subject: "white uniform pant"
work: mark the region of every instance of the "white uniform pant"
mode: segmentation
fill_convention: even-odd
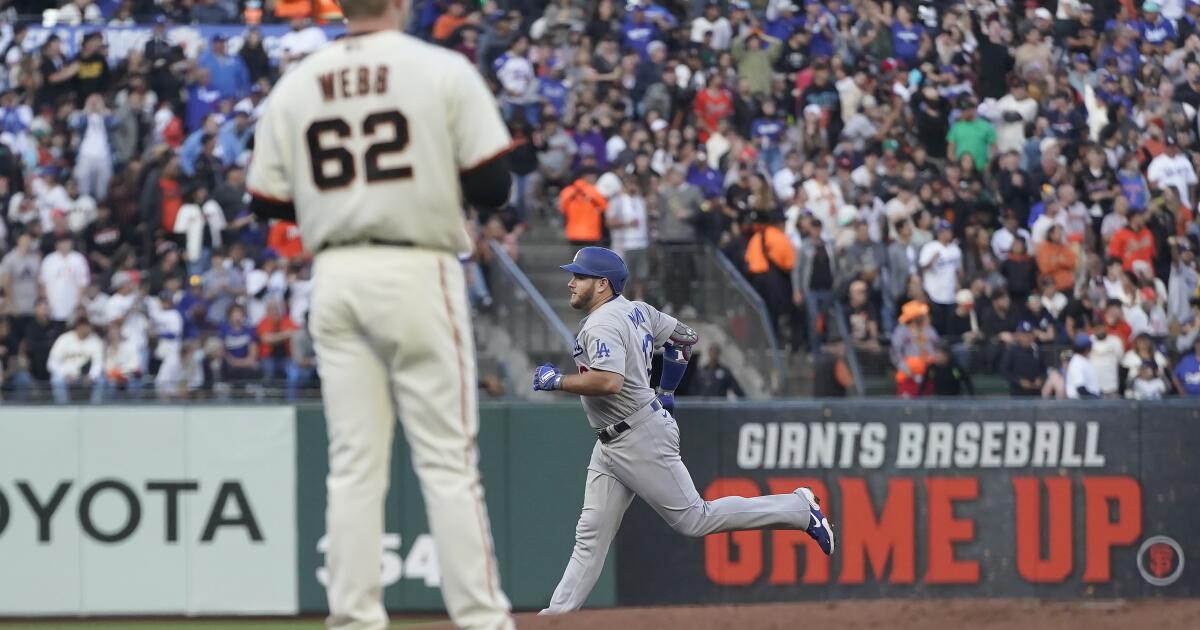
[[[726,497],[711,501],[703,501],[680,457],[678,425],[668,413],[648,405],[626,421],[633,427],[606,444],[596,442],[589,465],[582,512],[577,525],[575,546],[564,574],[543,614],[556,614],[577,610],[584,604],[602,570],[608,550],[625,512],[635,495],[640,497],[663,518],[674,531],[689,537],[701,537],[715,532],[776,527],[805,530],[809,524],[810,506],[807,499],[797,493],[746,498]]]
[[[514,628],[509,603],[501,588],[478,468],[475,358],[462,269],[454,255],[413,248],[363,246],[331,249],[316,256],[312,306],[310,316],[328,426],[330,467],[327,504],[329,628],[340,630],[384,630],[388,621],[382,602],[381,565],[385,497],[388,489],[393,428],[398,413],[411,449],[413,466],[420,482],[441,570],[443,596],[452,620],[460,627],[486,630]]]

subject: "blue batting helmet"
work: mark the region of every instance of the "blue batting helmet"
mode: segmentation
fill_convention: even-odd
[[[618,294],[622,291],[628,277],[628,270],[622,258],[614,251],[600,247],[584,247],[577,252],[572,263],[560,266],[561,269],[577,274],[587,276],[606,278],[612,287],[614,294]]]

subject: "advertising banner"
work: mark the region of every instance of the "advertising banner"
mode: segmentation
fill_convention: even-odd
[[[537,609],[546,606],[572,552],[575,525],[581,509],[588,457],[595,439],[577,402],[530,405],[482,404],[478,441],[481,473],[503,588],[516,609]],[[419,486],[402,432],[398,426],[392,452],[392,473],[386,508],[381,568],[385,606],[392,611],[442,611],[441,576]],[[302,613],[317,614],[327,612],[324,560],[325,540],[325,479],[328,469],[326,426],[320,406],[303,406],[297,409],[297,477],[298,495],[297,540],[299,606]],[[615,594],[615,574],[611,558],[588,601],[588,607],[613,606]]]
[[[131,50],[143,50],[146,43],[152,38],[153,24],[141,24],[132,26],[110,26],[100,27],[91,25],[46,27],[38,25],[30,27],[23,48],[31,52],[38,49],[52,35],[57,35],[61,40],[64,53],[69,57],[77,54],[84,36],[93,32],[101,32],[108,47],[108,59],[114,63],[124,59]],[[236,54],[240,49],[248,27],[244,25],[171,25],[167,31],[168,41],[181,46],[189,57],[194,57],[206,48],[213,37],[220,35],[227,39],[227,49],[230,54]],[[285,24],[270,24],[257,27],[263,37],[263,47],[272,61],[278,61],[282,48],[282,37],[292,30]],[[320,27],[330,41],[345,32],[345,28],[341,26]]]
[[[640,501],[630,508],[618,539],[618,603],[623,605],[845,598],[986,596],[1068,598],[1200,595],[1200,574],[1191,565],[1200,558],[1200,547],[1191,536],[1200,502],[1194,458],[1200,446],[1200,408],[1186,401],[1150,404],[1099,402],[1035,404],[1011,401],[915,402],[867,402],[681,406],[678,412],[683,459],[705,499],[790,492],[801,485],[814,488],[837,534],[837,551],[827,559],[804,532],[782,530],[721,533],[698,540],[677,536]]]
[[[115,614],[291,614],[297,611],[296,574],[295,412],[289,407],[91,407],[6,407],[0,414],[0,616]]]

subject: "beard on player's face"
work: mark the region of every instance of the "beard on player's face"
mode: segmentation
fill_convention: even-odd
[[[604,291],[599,282],[606,279],[586,276],[574,276],[572,280],[568,285],[572,292],[570,298],[570,306],[575,309],[589,311],[595,306],[598,300],[598,294]]]

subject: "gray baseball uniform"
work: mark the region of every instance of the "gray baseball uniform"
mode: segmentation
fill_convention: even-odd
[[[674,419],[661,406],[648,382],[654,349],[668,340],[678,321],[642,302],[632,302],[619,295],[583,319],[573,358],[580,372],[599,370],[624,374],[624,384],[619,392],[609,396],[581,397],[590,424],[598,429],[624,422],[631,427],[607,443],[596,442],[589,463],[582,514],[577,526],[575,546],[564,574],[543,614],[563,613],[581,608],[601,572],[609,546],[634,495],[646,501],[675,531],[694,538],[722,531],[776,527],[807,529],[810,516],[808,499],[798,493],[747,498],[733,496],[704,502],[680,457],[679,431]]]

